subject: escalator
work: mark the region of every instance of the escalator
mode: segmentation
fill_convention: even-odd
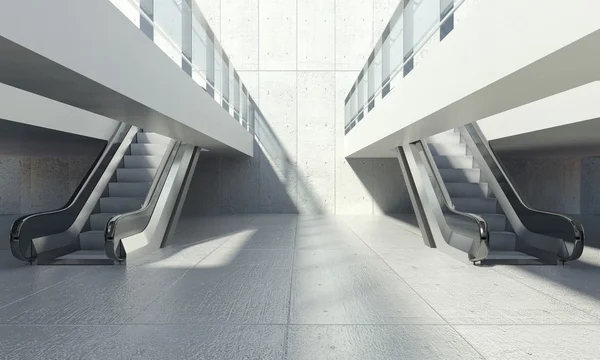
[[[11,228],[10,239],[11,252],[17,259],[31,263],[54,265],[85,264],[94,265],[110,265],[152,252],[165,245],[175,227],[200,153],[200,149],[155,133],[151,133],[127,124],[120,124],[108,143],[65,206],[60,209],[27,215],[16,220]]]
[[[556,264],[576,260],[582,255],[584,244],[584,231],[580,222],[568,216],[534,209],[526,204],[513,182],[476,124],[470,124],[397,148],[398,156],[414,209],[427,246],[439,248],[450,254],[480,264]]]

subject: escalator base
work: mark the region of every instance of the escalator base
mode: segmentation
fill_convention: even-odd
[[[114,265],[114,261],[107,258],[103,251],[92,251],[80,250],[57,258],[47,259],[38,259],[37,264],[40,265]]]
[[[552,262],[545,261],[541,259],[521,252],[513,251],[492,251],[485,260],[481,261],[480,264],[485,266],[494,265],[557,265],[556,261]]]

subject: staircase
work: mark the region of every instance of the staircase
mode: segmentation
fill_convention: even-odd
[[[506,217],[493,194],[490,190],[487,183],[481,179],[481,172],[463,141],[458,130],[452,130],[429,137],[427,142],[437,167],[456,210],[476,214],[484,218],[488,224],[490,233],[489,240],[490,247],[489,260],[535,260],[536,258],[516,251],[517,235],[512,229]],[[460,249],[468,252],[468,248]]]
[[[156,172],[162,160],[171,139],[156,133],[139,132],[127,151],[107,188],[98,202],[79,236],[79,241],[81,250],[61,257],[55,260],[95,260],[101,263],[113,263],[106,256],[104,250],[105,237],[104,232],[108,221],[111,217],[140,209],[147,195]]]

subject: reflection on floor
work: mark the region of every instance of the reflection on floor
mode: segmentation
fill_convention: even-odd
[[[0,358],[21,359],[350,359],[560,359],[597,359],[600,352],[600,269],[593,259],[567,266],[477,267],[465,264],[425,246],[411,217],[317,217],[285,215],[259,215],[182,220],[173,245],[126,266],[102,267],[31,267],[12,261],[7,250],[0,251]]]

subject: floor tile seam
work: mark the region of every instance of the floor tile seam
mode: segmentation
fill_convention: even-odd
[[[390,223],[399,228],[405,231],[418,236],[422,238],[423,234],[412,229],[413,228],[404,227],[394,221],[390,221]]]
[[[219,246],[207,254],[201,259],[192,266],[185,270],[182,274],[169,284],[162,289],[152,300],[147,304],[136,312],[130,319],[133,319],[140,315],[144,311],[151,307],[155,303],[165,294],[166,294],[168,290],[175,286],[176,283],[181,280],[184,276],[198,265],[202,261],[219,248]]]
[[[480,358],[485,360],[486,358],[475,346],[474,344],[467,340],[465,336],[461,333],[451,324],[449,324],[450,328],[467,344],[480,356]]]
[[[418,292],[392,267],[390,265],[385,259],[368,244],[351,228],[349,227],[352,232],[368,247],[370,251],[376,255],[385,265],[388,269],[392,271],[407,287],[411,289],[414,294],[415,294],[433,311],[445,322],[450,325],[446,319]]]
[[[515,277],[511,277],[496,270],[497,269],[491,269],[496,273],[509,279],[517,282],[535,291],[536,292],[552,299],[569,307],[579,311],[591,317],[597,321],[600,321],[600,316],[597,316],[568,302],[561,300],[543,291],[539,290]],[[544,264],[540,266],[545,266]],[[560,265],[555,265],[558,266]]]
[[[216,323],[210,322],[176,322],[172,323],[104,323],[106,324],[74,323],[70,324],[64,323],[33,324],[21,323],[0,323],[0,327],[81,327],[107,327],[146,326],[159,327],[163,326],[167,327],[180,326],[220,326],[224,327],[233,326],[262,326],[267,327],[271,326],[316,327],[324,326],[351,327],[355,326],[368,327],[469,327],[587,327],[600,328],[600,324],[586,323],[503,323],[469,324],[425,323],[388,323],[384,324],[364,323],[263,323],[240,323],[230,322],[226,323],[220,322]]]
[[[283,353],[282,358],[284,359],[288,357],[289,330],[292,311],[291,312],[292,304],[293,282],[294,280],[295,266],[296,250],[298,234],[299,223],[298,222],[299,218],[296,216],[295,220],[296,227],[295,227],[293,247],[292,257],[292,261],[290,275],[290,282],[288,296],[288,303],[286,321],[286,326],[284,331],[283,348]],[[298,2],[296,0],[296,6],[298,6]]]
[[[27,295],[11,302],[7,304],[0,306],[0,310],[1,310],[6,307],[26,299],[39,293],[46,290],[63,283],[74,278],[89,272],[96,268],[97,268],[97,266],[93,266],[93,267],[70,276],[60,281],[41,289]],[[32,265],[35,266],[40,266],[38,265]],[[59,265],[53,265],[56,266],[61,266]]]
[[[483,359],[486,358],[469,342],[449,323],[447,319],[440,314],[431,304],[406,281],[386,260],[367,243],[348,225],[348,227],[375,255],[380,258],[383,263],[405,283],[407,287],[409,287],[430,309],[436,313],[439,318],[443,320],[446,324],[450,326],[455,333],[460,337]]]

